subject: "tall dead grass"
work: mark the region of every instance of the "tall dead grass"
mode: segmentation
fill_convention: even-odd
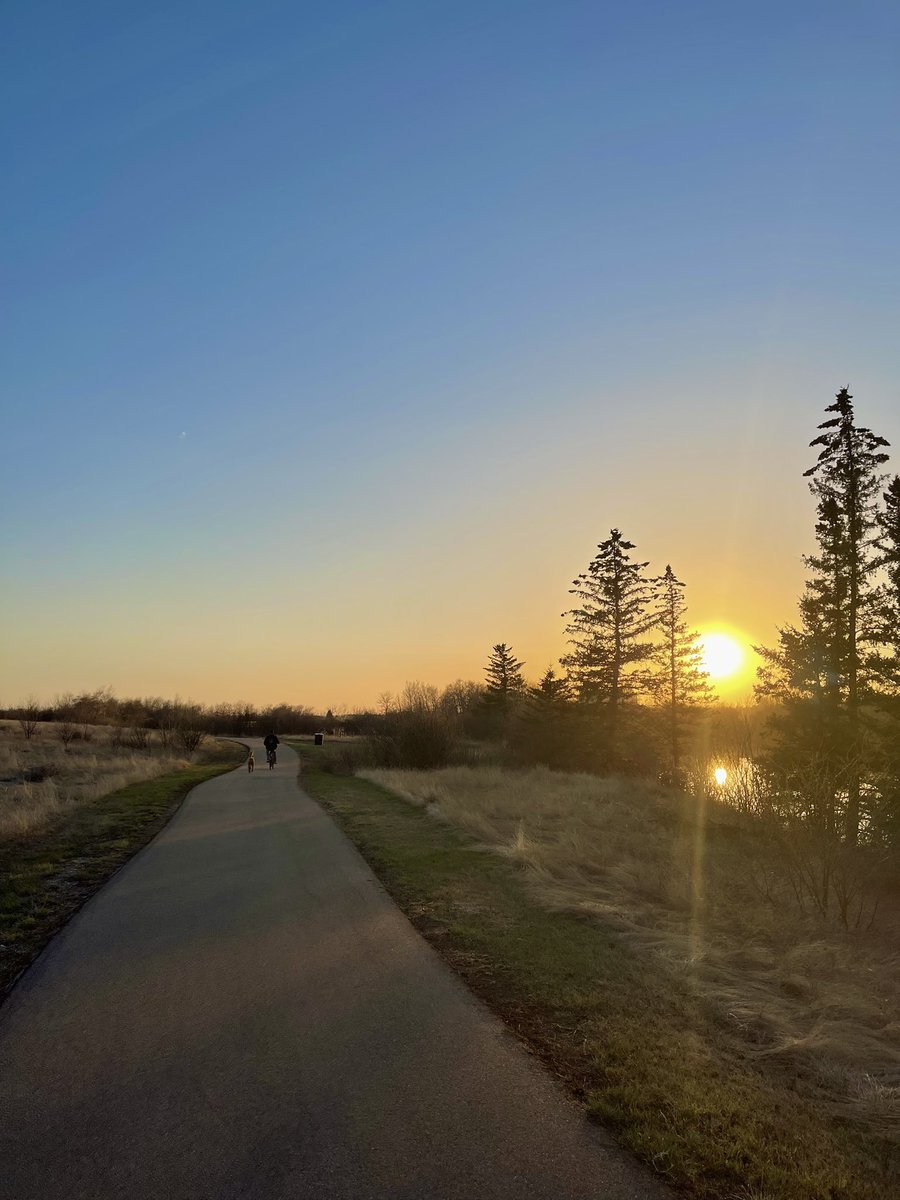
[[[90,802],[130,784],[171,773],[184,763],[183,758],[153,742],[143,751],[126,750],[119,745],[119,731],[102,727],[90,727],[90,741],[66,739],[66,732],[52,723],[40,723],[31,739],[23,738],[12,722],[0,722],[0,841],[25,835],[44,827],[59,814],[76,806]]]
[[[458,767],[429,772],[370,770],[361,775],[473,836],[485,849],[519,863],[537,899],[548,907],[603,921],[694,989],[730,1040],[760,1065],[799,1076],[838,1117],[859,1121],[900,1142],[900,920],[896,900],[883,908],[877,929],[852,935],[814,913],[801,913],[789,893],[789,884],[767,860],[752,816],[706,798],[688,797],[636,781],[557,773],[544,768],[515,771],[483,767]]]

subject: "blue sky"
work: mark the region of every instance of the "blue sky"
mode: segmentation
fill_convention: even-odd
[[[117,691],[352,704],[418,676],[438,683],[478,673],[493,641],[510,641],[537,675],[559,652],[567,585],[612,525],[619,525],[660,568],[672,560],[700,623],[730,622],[758,639],[789,617],[812,522],[800,474],[823,406],[849,382],[862,419],[893,441],[900,439],[898,188],[900,181],[900,8],[895,4],[271,3],[82,3],[5,4],[2,87],[8,184],[2,192],[4,414],[4,627],[17,630],[1,701],[112,682]]]

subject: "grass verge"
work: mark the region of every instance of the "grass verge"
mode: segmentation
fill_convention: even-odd
[[[475,841],[368,781],[323,770],[329,751],[295,742],[303,762],[303,787],[327,808],[358,848],[408,917],[470,986],[557,1074],[590,1115],[685,1194],[707,1200],[887,1200],[897,1195],[897,1165],[891,1145],[866,1137],[853,1124],[830,1121],[808,1097],[796,1094],[790,1074],[773,1063],[749,1064],[721,1016],[685,980],[664,971],[599,921],[542,909],[524,885],[521,868],[481,850]]]
[[[247,757],[245,748],[232,742],[218,743],[215,760],[181,768],[177,773],[135,783],[68,810],[52,823],[30,833],[0,842],[0,1001],[20,975],[52,936],[122,865],[159,832],[195,785],[238,766]]]

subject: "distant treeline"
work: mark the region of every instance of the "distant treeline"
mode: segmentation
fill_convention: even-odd
[[[1,718],[17,721],[26,737],[32,736],[41,722],[55,722],[74,737],[94,726],[108,726],[123,733],[128,744],[141,745],[140,730],[181,735],[193,730],[205,735],[262,736],[268,732],[309,736],[315,733],[368,739],[367,748],[355,754],[380,765],[428,769],[471,759],[475,742],[492,746],[473,753],[512,766],[542,764],[559,770],[603,772],[607,765],[608,748],[596,705],[582,702],[568,680],[548,669],[540,683],[528,684],[510,647],[502,642],[493,647],[486,664],[486,683],[460,679],[442,689],[420,681],[408,682],[398,694],[382,693],[377,708],[340,712],[284,703],[266,706],[235,702],[202,705],[175,698],[118,698],[110,688],[61,696],[45,706],[33,701],[0,710]],[[624,753],[619,768],[631,774],[657,776],[666,771],[670,730],[668,715],[658,707],[630,703],[622,705],[620,739]]]
[[[256,736],[270,731],[309,734],[339,725],[348,727],[354,723],[350,717],[337,718],[331,713],[317,713],[305,706],[285,703],[260,707],[244,702],[202,705],[187,701],[157,697],[135,698],[119,698],[107,687],[95,691],[62,695],[49,704],[42,705],[33,700],[9,709],[0,709],[2,718],[28,723],[56,722],[78,726],[103,725],[124,728],[162,730],[190,725],[206,733],[239,736]]]
[[[259,736],[271,731],[281,734],[309,735],[320,732],[350,736],[382,733],[400,707],[419,708],[425,702],[459,724],[460,731],[474,737],[489,731],[486,723],[479,724],[474,714],[485,688],[475,683],[459,681],[440,691],[422,684],[411,683],[397,700],[386,694],[381,698],[379,711],[365,710],[345,712],[317,711],[307,706],[287,703],[259,706],[246,702],[225,702],[209,705],[159,697],[119,698],[110,688],[61,695],[47,705],[32,699],[10,708],[0,708],[0,719],[18,721],[28,737],[40,722],[54,722],[77,727],[101,725],[115,728],[157,730],[192,727],[210,735]],[[472,718],[468,723],[460,720],[467,715]]]

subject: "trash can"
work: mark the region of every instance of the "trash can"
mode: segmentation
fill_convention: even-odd
[[[314,742],[315,746],[323,746],[324,742],[324,733],[314,733]]]

